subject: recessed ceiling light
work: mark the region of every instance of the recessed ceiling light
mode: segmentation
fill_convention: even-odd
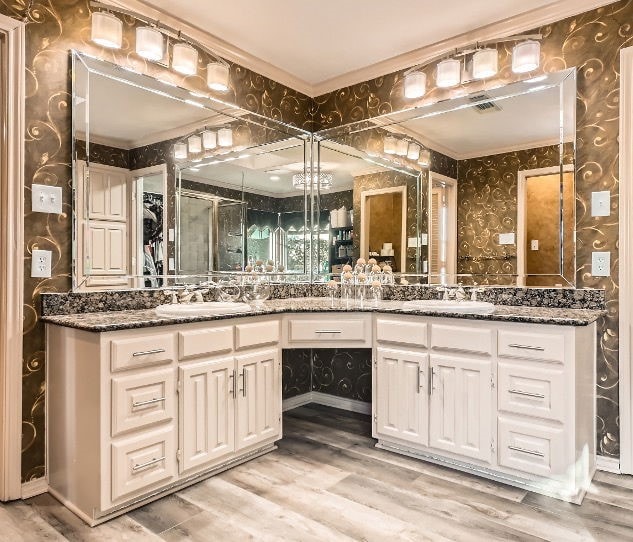
[[[280,176],[276,175],[271,175],[270,178],[271,181],[278,181],[280,180]]]

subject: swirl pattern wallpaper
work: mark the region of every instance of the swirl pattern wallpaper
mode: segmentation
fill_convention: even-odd
[[[23,447],[22,478],[26,481],[44,476],[44,444],[45,352],[44,329],[38,318],[40,292],[68,291],[71,284],[71,79],[69,50],[76,49],[195,90],[206,89],[204,68],[196,76],[185,77],[140,59],[131,48],[136,21],[130,17],[124,18],[124,48],[116,51],[106,51],[90,43],[90,13],[88,0],[0,0],[0,13],[26,21],[26,118],[25,209],[31,208],[31,183],[61,186],[64,190],[63,215],[26,214],[24,258],[25,283],[23,384]],[[542,35],[542,71],[549,72],[574,67],[578,69],[576,183],[577,287],[605,288],[608,314],[599,325],[598,356],[598,420],[599,454],[619,456],[618,397],[618,199],[619,50],[633,42],[633,0],[622,1],[537,29]],[[333,127],[411,107],[417,103],[403,98],[403,72],[393,73],[312,99],[236,64],[231,64],[231,90],[221,98],[254,112],[307,129]],[[511,48],[500,47],[500,73],[493,79],[469,85],[469,90],[474,91],[518,80],[511,70]],[[30,279],[31,253],[34,248],[53,251],[53,276],[49,279]],[[590,275],[590,252],[607,249],[612,255],[611,278],[595,278]],[[610,217],[590,217],[591,191],[610,190],[613,210]],[[449,97],[451,91],[431,87],[419,104]],[[205,66],[210,57],[200,54],[200,67]],[[433,65],[425,69],[431,82]]]

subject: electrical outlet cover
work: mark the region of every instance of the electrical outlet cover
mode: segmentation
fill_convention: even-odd
[[[508,233],[499,233],[498,238],[498,243],[501,245],[511,245],[515,244],[515,234],[512,232]]]
[[[51,277],[52,265],[52,252],[45,250],[32,250],[31,277],[36,278],[47,278]]]
[[[31,187],[32,191],[32,212],[37,212],[57,214],[62,214],[62,187],[34,184]]]
[[[592,276],[597,277],[605,277],[610,276],[610,252],[606,251],[604,252],[592,252],[592,268],[591,272]]]

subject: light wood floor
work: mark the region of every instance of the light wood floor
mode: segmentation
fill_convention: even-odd
[[[276,451],[92,529],[47,494],[27,500],[0,506],[0,540],[36,542],[42,540],[109,541],[181,540],[206,542],[251,540],[264,541],[435,541],[508,541],[549,540],[558,542],[587,540],[606,541],[633,541],[633,478],[599,473],[582,506],[572,505],[419,461],[375,449],[368,417],[320,406],[310,406],[296,409],[284,415],[284,437]]]

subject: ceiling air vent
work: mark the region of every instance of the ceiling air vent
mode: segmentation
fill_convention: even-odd
[[[468,98],[471,103],[474,104],[474,109],[479,113],[491,113],[497,111],[501,111],[501,107],[499,105],[492,101],[492,99],[488,94],[482,93]]]

